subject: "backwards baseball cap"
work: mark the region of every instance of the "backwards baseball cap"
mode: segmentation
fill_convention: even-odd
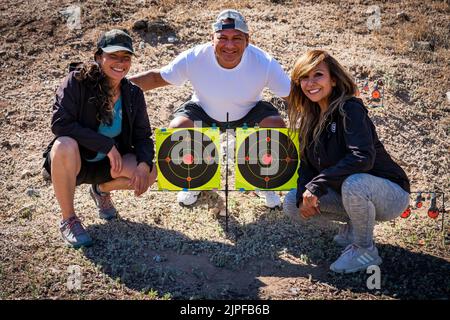
[[[113,29],[102,34],[99,39],[97,45],[97,49],[101,49],[105,52],[110,53],[120,51],[127,51],[134,54],[132,43],[132,39],[125,31],[118,29]]]
[[[239,30],[244,33],[248,34],[249,32],[247,24],[242,14],[235,10],[231,9],[228,9],[221,12],[217,17],[216,22],[212,26],[215,33],[222,30],[230,29],[234,29]],[[234,22],[223,22],[228,19],[232,19]]]

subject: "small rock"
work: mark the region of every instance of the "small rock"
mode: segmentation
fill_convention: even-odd
[[[39,197],[40,195],[39,191],[33,188],[29,188],[26,190],[26,194],[31,197]]]
[[[61,76],[61,72],[58,70],[52,70],[51,73],[54,77],[58,77]]]
[[[226,212],[223,208],[221,211],[220,209],[219,216],[225,217],[226,216]]]
[[[145,20],[140,20],[136,21],[133,25],[133,30],[146,30],[148,27],[148,22]]]
[[[19,216],[22,218],[31,220],[33,212],[35,211],[35,206],[33,205],[29,205],[22,207],[19,211]]]
[[[218,216],[219,215],[221,210],[218,208],[214,208],[210,209],[211,214],[215,216]]]
[[[397,14],[397,19],[400,21],[410,21],[410,19],[408,15],[404,12],[403,11],[398,13]]]
[[[434,51],[434,47],[433,43],[426,41],[416,41],[415,43],[414,41],[412,48],[413,50],[416,49],[423,51]]]
[[[4,148],[6,148],[8,150],[12,150],[12,147],[9,141],[7,139],[5,142],[4,140],[1,144],[1,147]]]
[[[173,36],[169,36],[167,40],[168,40],[169,43],[173,43],[176,42],[177,38]]]
[[[141,41],[139,44],[139,49],[142,50],[145,48],[145,42]]]
[[[32,176],[32,172],[28,170],[27,171],[26,169],[22,171],[21,175],[21,179],[24,179],[28,177]]]
[[[296,295],[298,294],[300,290],[298,290],[300,289],[295,287],[293,288],[292,288],[289,290],[291,294]]]
[[[450,91],[446,93],[447,99],[450,104]]]

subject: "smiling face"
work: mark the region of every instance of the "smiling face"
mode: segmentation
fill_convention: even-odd
[[[231,69],[237,66],[240,62],[244,53],[245,49],[248,45],[249,41],[249,36],[241,31],[234,29],[226,29],[214,33],[213,38],[213,45],[215,53],[216,58],[218,62],[222,67],[227,69]]]
[[[332,90],[335,85],[335,80],[331,76],[329,69],[326,63],[322,61],[305,76],[300,79],[300,82],[303,93],[312,101],[318,103],[322,110],[326,110],[328,107],[328,98],[331,94]]]
[[[132,56],[130,52],[126,51],[119,51],[115,52],[109,53],[104,52],[96,57],[97,63],[101,66],[102,70],[105,74],[110,80],[114,84],[118,84],[126,76],[130,69]]]

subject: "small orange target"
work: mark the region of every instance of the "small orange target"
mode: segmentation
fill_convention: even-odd
[[[375,99],[379,99],[380,97],[380,92],[378,90],[374,90],[372,93],[372,98]]]
[[[429,210],[428,211],[428,216],[433,219],[436,219],[437,218],[439,214],[439,210],[435,209],[431,209]]]
[[[407,218],[409,217],[411,213],[411,209],[408,207],[401,215],[402,218]]]

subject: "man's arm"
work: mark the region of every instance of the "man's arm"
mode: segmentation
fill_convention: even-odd
[[[168,85],[171,83],[166,82],[162,77],[159,70],[151,70],[141,73],[140,73],[129,78],[130,81],[134,83],[142,89],[143,91],[152,90],[152,89]]]

